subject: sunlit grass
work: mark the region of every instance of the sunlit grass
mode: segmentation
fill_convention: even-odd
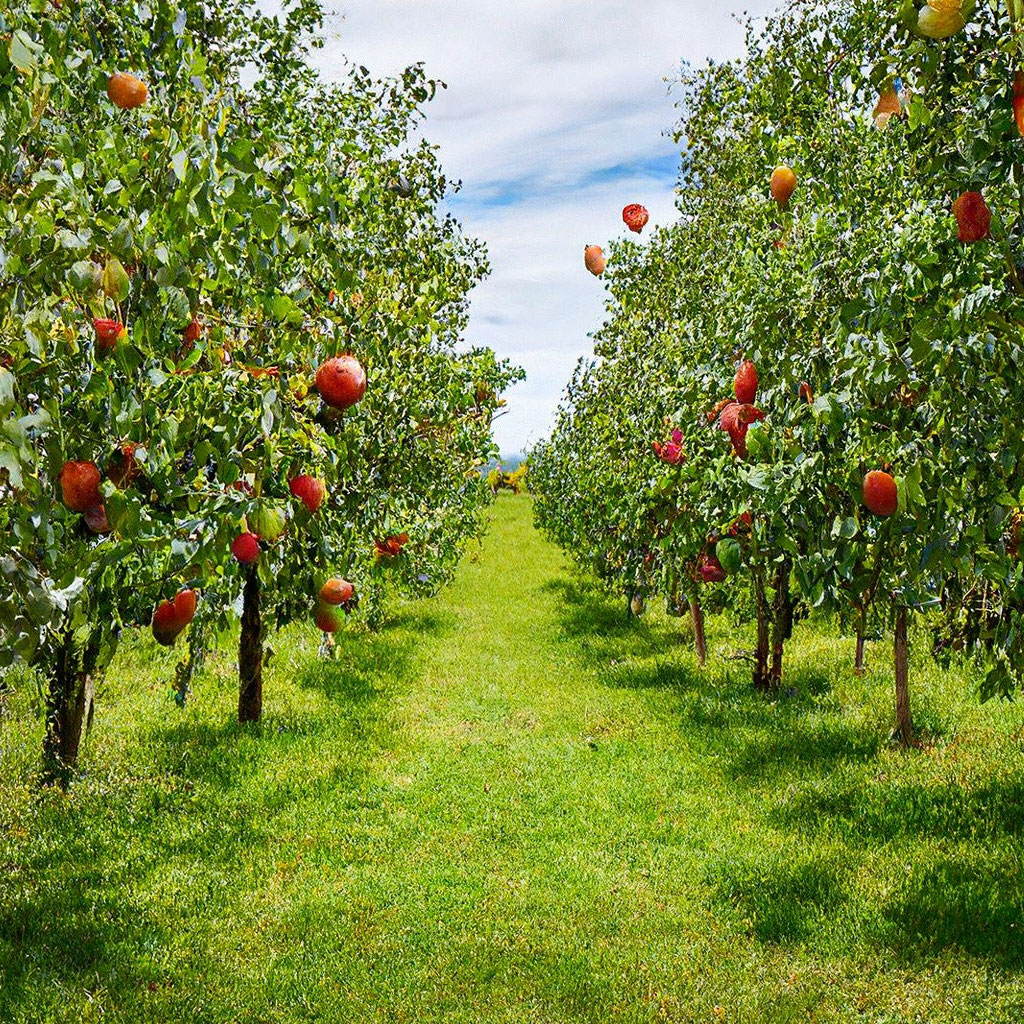
[[[40,731],[29,685],[19,683],[0,729],[0,1022],[86,1021],[732,1021],[1011,1022],[1024,1016],[1024,711],[1017,704],[978,704],[973,673],[963,665],[942,673],[920,655],[913,668],[915,711],[933,739],[923,752],[905,753],[888,745],[891,695],[887,649],[873,645],[866,678],[851,675],[852,641],[811,623],[797,626],[786,681],[796,694],[768,704],[750,690],[745,663],[726,658],[751,639],[721,616],[708,623],[713,662],[698,672],[680,621],[655,614],[627,623],[621,606],[566,571],[561,555],[531,532],[529,499],[502,496],[482,553],[465,563],[456,586],[437,600],[403,607],[385,632],[347,637],[336,661],[316,660],[317,634],[299,627],[275,639],[262,726],[235,726],[232,657],[227,647],[210,659],[190,704],[182,711],[168,697],[173,657],[141,637],[121,653],[103,689],[80,780],[67,798],[32,787]]]

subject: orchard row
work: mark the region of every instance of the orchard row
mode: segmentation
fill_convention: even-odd
[[[251,721],[262,714],[262,674],[271,628],[299,619],[333,633],[355,609],[371,628],[383,618],[388,594],[428,595],[447,582],[490,497],[479,469],[494,453],[490,429],[503,389],[520,374],[487,350],[463,346],[467,293],[488,270],[485,254],[438,205],[450,187],[429,144],[412,140],[436,86],[415,66],[396,79],[377,81],[356,66],[341,85],[325,83],[311,68],[310,53],[324,33],[322,11],[310,0],[270,17],[246,0],[184,0],[174,5],[90,0],[73,7],[31,0],[0,13],[0,654],[16,678],[39,677],[47,695],[46,767],[51,778],[67,779],[90,711],[96,678],[110,662],[125,626],[148,626],[160,643],[182,649],[173,689],[183,702],[206,649],[240,617],[238,717]]]
[[[1024,447],[1018,414],[1024,359],[1024,81],[1018,3],[963,4],[950,0],[891,8],[864,0],[841,4],[807,0],[749,27],[744,58],[685,72],[677,138],[683,145],[677,223],[656,229],[649,241],[586,247],[585,267],[608,282],[607,320],[596,335],[595,358],[580,363],[564,397],[553,435],[530,455],[539,525],[641,612],[650,598],[664,596],[670,613],[693,617],[698,659],[705,657],[703,608],[709,603],[757,621],[753,684],[768,692],[782,686],[785,643],[800,616],[833,614],[857,636],[850,667],[864,670],[864,637],[887,627],[894,637],[897,730],[904,743],[915,743],[908,680],[908,624],[919,611],[937,658],[963,651],[985,665],[984,696],[1013,691],[1024,669],[1024,586],[1018,551],[1024,488]],[[638,231],[634,204],[622,212],[627,226]]]

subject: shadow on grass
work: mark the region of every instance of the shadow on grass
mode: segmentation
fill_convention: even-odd
[[[274,688],[282,685],[287,659],[275,659],[265,671],[266,705],[263,722],[241,726],[230,717],[232,705],[169,711],[164,721],[146,725],[141,744],[127,748],[123,760],[81,780],[68,797],[44,793],[34,817],[32,843],[18,843],[16,863],[3,865],[9,876],[0,890],[0,1020],[17,1019],[24,1006],[37,1006],[43,993],[103,991],[110,1004],[137,1009],[151,987],[167,981],[162,952],[181,947],[183,934],[224,913],[282,857],[303,805],[331,806],[342,818],[350,807],[362,810],[375,795],[375,764],[394,741],[392,697],[417,676],[417,651],[425,633],[439,635],[452,624],[428,613],[403,613],[393,625],[376,634],[344,634],[334,660],[303,660],[283,710],[275,709]],[[168,914],[162,894],[170,875],[186,879],[178,913]],[[60,1007],[54,1019],[69,1019],[81,1006],[75,1001]]]
[[[990,961],[1005,969],[1024,972],[1024,896],[1019,855],[1003,863],[986,862],[981,858],[966,859],[942,858],[913,873],[886,907],[884,913],[886,924],[877,937],[883,944],[898,950],[913,950],[921,957],[938,954],[950,948],[959,949],[972,956]]]
[[[552,579],[541,586],[541,591],[555,597],[561,635],[567,639],[585,640],[590,644],[620,647],[622,638],[635,637],[639,634],[639,622],[628,614],[624,598],[616,601],[607,591],[582,577],[573,576]]]
[[[1006,968],[1024,969],[1024,888],[1006,856],[1024,834],[1024,780],[999,778],[972,790],[894,774],[887,735],[871,717],[846,716],[830,672],[817,659],[800,657],[799,640],[790,646],[785,691],[768,699],[752,689],[747,660],[724,661],[713,656],[703,672],[682,658],[671,627],[627,620],[622,605],[593,582],[561,578],[545,586],[557,599],[558,626],[572,657],[609,687],[661,691],[678,700],[678,727],[692,751],[715,770],[730,789],[744,794],[772,834],[770,845],[742,842],[724,859],[709,849],[706,880],[714,903],[735,913],[740,928],[767,944],[827,943],[846,953],[866,947],[886,948],[901,963],[918,965],[949,949]],[[924,695],[919,696],[918,719],[936,733]],[[937,860],[934,842],[961,844]],[[884,853],[891,843],[905,851],[889,863]],[[858,878],[857,868],[868,857],[872,865],[868,878]],[[724,620],[711,620],[708,639],[716,646],[714,627]]]
[[[968,791],[957,785],[923,785],[913,781],[885,778],[868,787],[861,782],[830,789],[826,792],[810,790],[792,796],[773,811],[773,820],[808,832],[822,832],[842,836],[845,842],[867,847],[915,838],[969,842],[1008,838],[1019,839],[1024,833],[1024,780],[995,781]]]
[[[805,855],[784,861],[773,851],[720,862],[709,871],[707,881],[715,889],[717,898],[731,907],[740,917],[744,928],[761,941],[780,944],[803,941],[817,933],[847,900],[846,869],[819,856]]]

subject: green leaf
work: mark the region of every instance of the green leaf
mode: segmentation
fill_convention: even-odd
[[[26,74],[33,72],[37,69],[39,56],[43,51],[42,46],[36,42],[24,30],[18,29],[12,35],[8,50],[8,55],[13,66],[19,71]]]
[[[102,272],[102,288],[105,294],[117,302],[122,302],[127,299],[130,288],[130,280],[125,269],[117,257],[109,257]]]

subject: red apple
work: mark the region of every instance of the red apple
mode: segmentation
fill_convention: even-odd
[[[101,504],[101,499],[99,491],[100,473],[95,463],[83,461],[69,461],[64,463],[59,476],[64,504],[73,511],[83,513]]]
[[[110,532],[110,527],[107,517],[104,505],[100,504],[85,511],[83,515],[84,520],[89,530],[96,534],[105,534]]]
[[[409,539],[408,534],[404,532],[403,533],[389,536],[383,540],[375,540],[374,544],[376,560],[390,559],[398,556]]]
[[[734,391],[737,401],[742,404],[752,404],[755,400],[758,384],[758,376],[754,362],[745,359],[739,366],[736,373],[734,383]]]
[[[894,478],[888,473],[881,471],[872,471],[865,475],[863,483],[863,501],[868,510],[880,517],[888,517],[897,511],[898,505],[898,489]]]
[[[231,546],[232,554],[238,562],[244,565],[250,565],[256,562],[260,555],[259,539],[254,533],[244,532],[236,537]]]
[[[715,554],[710,553],[706,553],[701,556],[698,565],[698,572],[701,580],[706,583],[712,583],[723,582],[726,578],[727,574]]]
[[[971,244],[990,238],[991,213],[981,193],[977,192],[964,192],[956,199],[952,208],[958,224],[958,240],[966,244]]]
[[[639,204],[630,204],[625,207],[622,212],[622,217],[624,222],[631,231],[640,233],[649,220],[649,214],[645,207]]]
[[[304,504],[310,512],[315,513],[323,502],[325,495],[325,488],[321,481],[309,475],[301,475],[290,479],[289,488],[292,494]]]
[[[116,347],[118,340],[122,338],[126,332],[124,326],[118,321],[110,319],[93,319],[97,349],[104,353],[110,352]]]
[[[323,584],[318,593],[318,599],[323,603],[334,605],[341,605],[348,604],[354,596],[354,585],[345,579],[332,578]]]
[[[178,593],[173,601],[163,601],[155,609],[152,620],[152,629],[155,639],[164,646],[171,646],[181,631],[194,619],[197,603],[197,594],[192,590],[185,589]]]
[[[328,360],[318,368],[315,378],[315,385],[325,403],[334,408],[345,410],[357,404],[363,397],[366,391],[367,381],[365,370],[357,359],[351,355],[342,355]]]

